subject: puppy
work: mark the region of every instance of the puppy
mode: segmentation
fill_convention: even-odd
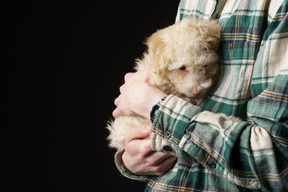
[[[217,53],[220,40],[221,29],[216,20],[206,21],[193,18],[185,18],[180,22],[158,31],[153,34],[147,39],[146,43],[148,50],[144,53],[142,58],[137,60],[135,68],[138,71],[148,68],[154,76],[156,84],[161,90],[167,94],[173,94],[189,101],[193,104],[198,105],[206,98],[208,92],[216,81],[219,75],[219,59]],[[145,124],[151,124],[150,120],[140,117],[122,116],[108,123],[107,128],[111,134],[108,137],[110,147],[118,150],[119,152],[124,150],[124,144],[125,134],[128,129],[135,128]]]

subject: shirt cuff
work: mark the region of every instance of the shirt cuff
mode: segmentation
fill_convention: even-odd
[[[120,152],[117,152],[114,157],[115,163],[117,168],[123,176],[127,177],[128,178],[133,180],[137,180],[143,182],[147,182],[149,181],[149,177],[147,176],[142,176],[133,174],[132,172],[128,170],[124,164],[123,159],[122,161],[122,156],[124,152],[124,151]]]
[[[152,128],[151,141],[151,146],[153,150],[165,153],[189,160],[192,159],[184,152],[185,151],[178,146],[185,133],[192,127],[188,125],[190,125],[202,110],[202,109],[194,105],[187,101],[173,95],[169,95],[160,106],[158,110],[155,112],[155,116]]]

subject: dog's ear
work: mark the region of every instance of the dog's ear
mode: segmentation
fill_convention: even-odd
[[[161,76],[165,74],[168,69],[168,65],[170,62],[169,54],[171,54],[171,46],[169,46],[167,41],[165,41],[165,33],[167,33],[167,29],[162,29],[153,34],[148,38],[147,39],[145,43],[146,44],[148,48],[149,64],[154,73],[155,73]]]
[[[220,41],[221,32],[221,28],[219,24],[218,24],[216,20],[212,20],[208,21],[202,22],[198,25],[198,29],[206,47],[210,50],[216,51],[218,48]]]

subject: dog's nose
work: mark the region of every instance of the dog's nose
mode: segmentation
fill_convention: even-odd
[[[201,95],[202,91],[200,88],[197,87],[193,89],[192,92],[193,95],[197,96]]]

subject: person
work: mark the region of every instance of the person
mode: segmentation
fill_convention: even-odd
[[[288,14],[288,0],[209,0],[181,0],[176,18],[177,22],[185,17],[194,16],[203,19],[219,19],[222,29],[221,44],[219,50],[219,54],[221,58],[221,76],[215,92],[210,95],[199,107],[172,95],[167,95],[157,88],[151,74],[147,71],[125,74],[125,84],[120,87],[120,95],[115,100],[116,109],[112,112],[114,117],[125,115],[139,115],[149,119],[153,108],[153,126],[145,125],[128,131],[125,138],[125,151],[115,154],[116,164],[122,174],[130,178],[142,180],[149,179],[146,191],[288,191]]]

